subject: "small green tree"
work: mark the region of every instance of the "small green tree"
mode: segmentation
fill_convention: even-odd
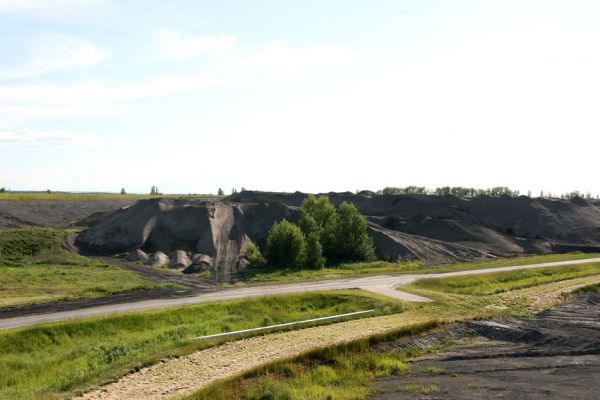
[[[368,236],[367,229],[367,224],[365,219],[354,205],[344,201],[340,206],[337,213],[338,217],[336,229],[336,246],[335,259],[338,261],[366,261],[375,259],[375,253],[372,239]]]
[[[125,195],[127,194],[125,188],[122,188],[120,192],[121,195]]]
[[[266,259],[262,254],[258,246],[254,243],[250,243],[246,249],[245,257],[248,261],[250,267],[260,267],[266,265]]]
[[[5,187],[1,187],[0,189],[0,193],[4,193],[6,191]]]
[[[218,194],[218,196],[222,196],[224,195],[224,191],[220,188],[218,188],[217,196]]]
[[[269,264],[276,267],[291,267],[298,268],[304,266],[306,262],[306,240],[304,235],[299,227],[284,219],[280,222],[276,223],[271,227],[267,241],[266,256]]]

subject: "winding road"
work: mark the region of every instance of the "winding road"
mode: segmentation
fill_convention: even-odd
[[[0,319],[0,329],[6,329],[22,327],[43,323],[55,322],[118,313],[153,310],[204,303],[276,295],[347,289],[359,289],[395,298],[402,301],[419,302],[431,301],[430,299],[397,290],[399,287],[421,279],[439,278],[537,268],[541,268],[599,262],[600,258],[591,258],[587,259],[482,269],[455,272],[424,274],[386,275],[347,279],[327,280],[287,284],[283,284],[221,289],[186,297],[147,300],[116,304],[112,304],[65,311]]]

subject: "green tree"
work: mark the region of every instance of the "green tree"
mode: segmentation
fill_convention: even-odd
[[[126,191],[125,188],[122,188],[120,192],[121,195],[126,195]]]
[[[266,256],[269,264],[276,267],[293,267],[298,268],[304,266],[306,262],[306,240],[304,235],[299,227],[284,219],[280,222],[276,223],[271,227],[267,241]]]
[[[218,196],[222,196],[224,195],[224,191],[220,188],[218,188],[217,196],[218,194]]]
[[[1,187],[0,189],[0,193],[4,193],[6,191],[5,187]]]
[[[375,259],[375,253],[372,239],[368,236],[366,219],[362,216],[354,205],[344,201],[340,206],[337,212],[338,216],[336,230],[336,236],[335,257],[336,261],[366,261]]]
[[[302,202],[299,224],[304,234],[307,238],[312,234],[316,234],[319,241],[322,247],[322,251],[325,257],[329,258],[331,254],[335,254],[336,239],[335,235],[337,220],[337,213],[335,208],[327,196],[318,196],[310,195]]]

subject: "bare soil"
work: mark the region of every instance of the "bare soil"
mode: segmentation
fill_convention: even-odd
[[[457,325],[449,329],[454,339],[470,339],[439,354],[413,363],[411,376],[393,377],[380,380],[377,385],[378,393],[373,396],[373,400],[419,399],[423,400],[452,399],[462,400],[499,398],[512,399],[595,399],[600,388],[600,296],[598,292],[578,294],[575,300],[529,318],[513,318],[490,321],[473,322]],[[438,390],[428,394],[423,394],[423,389],[431,388],[433,384]],[[433,339],[423,339],[424,344],[429,344]]]

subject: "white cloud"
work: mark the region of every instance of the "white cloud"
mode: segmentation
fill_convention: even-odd
[[[158,49],[158,58],[165,60],[171,60],[180,61],[190,59],[202,55],[214,55],[221,56],[228,52],[237,42],[237,38],[232,35],[226,35],[222,34],[216,35],[194,36],[185,35],[181,32],[160,28],[156,35],[156,41]]]
[[[77,148],[94,146],[97,142],[97,138],[93,135],[64,131],[42,131],[20,130],[18,131],[10,131],[4,132],[0,131],[0,147],[62,147]]]
[[[0,12],[50,12],[65,11],[71,9],[81,8],[98,4],[103,2],[105,0],[0,0]]]
[[[146,81],[130,82],[119,84],[113,84],[103,81],[87,81],[72,85],[55,85],[51,84],[29,85],[0,85],[0,104],[30,103],[31,102],[56,105],[61,104],[66,104],[74,106],[89,102],[97,103],[101,101],[111,102],[137,100],[149,97],[165,96],[176,92],[193,90],[214,85],[220,82],[217,77],[210,75],[160,75]]]
[[[91,81],[65,86],[48,84],[44,85],[0,85],[0,127],[7,128],[15,126],[24,121],[41,118],[62,118],[80,116],[117,115],[128,109],[130,103],[148,98],[165,96],[180,92],[191,91],[219,84],[220,80],[214,76],[204,75],[160,75],[146,81],[112,84],[102,81]]]
[[[340,46],[319,46],[300,48],[290,47],[279,41],[272,41],[263,45],[256,54],[241,60],[239,64],[243,68],[260,71],[268,75],[283,75],[336,69],[341,67],[350,65],[358,62],[362,59],[362,55],[348,47]]]
[[[43,36],[31,41],[32,46],[30,59],[22,66],[7,70],[0,70],[0,77],[11,79],[42,75],[60,70],[82,68],[91,66],[100,62],[106,58],[106,54],[92,44],[84,40],[77,38],[64,35],[54,34],[47,34]]]

